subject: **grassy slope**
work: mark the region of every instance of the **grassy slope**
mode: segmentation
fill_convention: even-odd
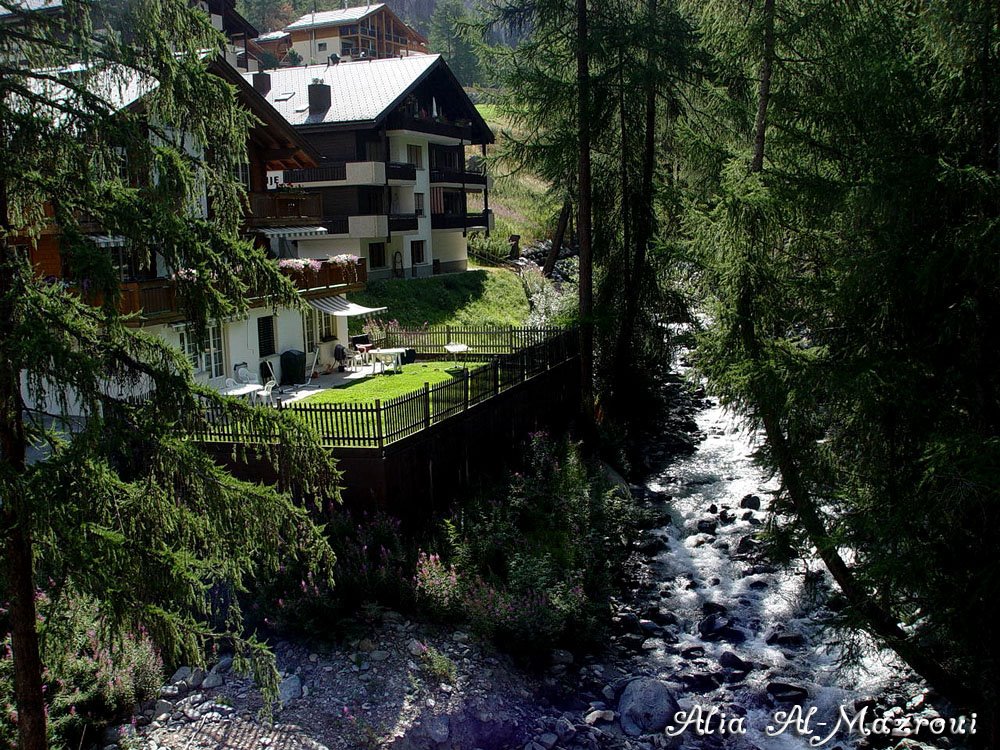
[[[521,234],[523,244],[550,236],[560,205],[548,193],[548,184],[537,176],[523,171],[510,175],[510,166],[502,161],[495,161],[490,168],[495,180],[494,188],[490,193],[490,205],[496,220],[496,234],[505,240],[509,234]],[[502,146],[503,130],[509,128],[494,105],[480,104],[477,109],[497,135],[498,143],[494,150]]]
[[[369,282],[366,292],[351,294],[351,300],[365,306],[385,306],[389,309],[382,314],[384,318],[397,321],[405,328],[446,325],[467,327],[490,325],[502,326],[523,324],[530,311],[523,287],[518,277],[509,271],[498,269],[479,269],[463,273],[450,274],[422,279],[399,279]],[[350,319],[354,322],[360,327],[360,319]]]
[[[411,363],[403,367],[401,372],[364,378],[341,387],[325,390],[303,399],[301,403],[310,404],[349,403],[371,402],[377,399],[385,400],[416,391],[422,388],[425,382],[432,385],[449,380],[453,377],[446,370],[454,366],[450,361],[423,362]],[[466,363],[471,370],[476,368],[478,363]]]

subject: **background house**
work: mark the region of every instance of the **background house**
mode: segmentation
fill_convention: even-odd
[[[290,24],[283,30],[290,34],[290,46],[305,64],[326,62],[332,54],[347,59],[372,59],[396,57],[427,52],[427,39],[404,23],[393,11],[384,4],[377,3],[360,7],[309,13]]]

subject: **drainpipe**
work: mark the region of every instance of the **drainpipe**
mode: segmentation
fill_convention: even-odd
[[[460,162],[462,195],[463,201],[463,238],[467,238],[468,234],[468,210],[466,190],[466,186],[465,171],[466,167],[464,145],[464,137],[460,141],[460,148],[461,158]]]
[[[486,235],[488,239],[490,237],[489,216],[489,198],[488,177],[486,165],[487,149],[487,145],[483,142],[481,149],[483,160],[484,192],[484,212],[486,220]]]
[[[384,141],[385,167],[384,199],[388,208],[387,215],[387,229],[386,244],[388,245],[391,240],[392,233],[391,226],[391,188],[389,182],[389,166],[391,161],[390,142],[384,123],[381,130]]]

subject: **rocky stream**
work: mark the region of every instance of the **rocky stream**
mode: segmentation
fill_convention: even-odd
[[[259,719],[260,697],[249,679],[233,674],[226,659],[208,671],[181,669],[164,688],[159,700],[139,706],[133,722],[110,732],[103,743],[162,750],[293,748],[392,748],[396,750],[530,750],[704,748],[795,750],[802,748],[962,748],[961,734],[943,737],[935,721],[945,722],[931,693],[886,653],[873,649],[860,667],[840,669],[834,635],[822,627],[830,584],[816,561],[804,560],[780,569],[758,559],[759,540],[776,484],[753,462],[754,441],[729,414],[697,392],[691,397],[679,375],[668,384],[678,395],[669,430],[648,448],[649,477],[629,489],[656,517],[641,542],[642,576],[632,594],[614,602],[614,633],[603,652],[579,655],[557,650],[543,673],[525,674],[502,654],[465,633],[410,621],[391,611],[369,626],[367,635],[342,646],[278,642],[279,667],[283,670],[280,704],[272,722]],[[861,716],[851,728],[842,721]]]

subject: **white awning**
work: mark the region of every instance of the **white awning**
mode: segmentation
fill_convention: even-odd
[[[387,307],[368,308],[348,301],[343,296],[331,296],[325,297],[308,299],[307,302],[313,307],[325,313],[339,317],[347,317],[368,315],[388,310]]]
[[[124,247],[126,244],[126,238],[121,236],[99,235],[89,235],[90,239],[95,242],[96,245],[101,248]]]
[[[285,227],[259,228],[259,232],[269,238],[300,238],[324,236],[328,233],[326,227],[320,226],[290,226]]]

